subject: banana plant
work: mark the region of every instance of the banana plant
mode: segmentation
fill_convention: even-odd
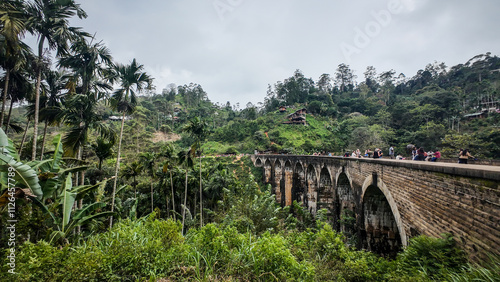
[[[96,218],[108,216],[114,214],[111,212],[105,212],[93,213],[102,209],[107,205],[98,199],[93,203],[85,205],[81,209],[73,211],[74,202],[81,199],[89,193],[97,189],[103,191],[106,184],[107,180],[101,182],[94,185],[84,185],[73,187],[72,182],[72,173],[86,169],[86,166],[79,166],[68,168],[62,168],[63,158],[63,149],[60,135],[56,136],[53,142],[55,150],[52,158],[42,161],[34,161],[26,163],[21,163],[12,142],[0,127],[0,182],[3,187],[9,187],[9,177],[14,176],[16,186],[24,187],[33,193],[26,193],[30,199],[46,213],[50,216],[56,229],[50,236],[50,242],[54,242],[62,239],[67,242],[68,235],[75,227],[84,225],[91,220]],[[49,203],[45,200],[52,199]]]
[[[38,181],[38,177],[36,171],[28,165],[21,162],[11,140],[7,136],[4,131],[0,127],[0,182],[2,189],[8,187],[12,183],[19,185],[31,190],[32,193],[38,197],[42,197],[43,193]],[[12,177],[11,178],[9,172]],[[12,182],[13,178],[14,182]]]
[[[50,216],[56,228],[57,229],[50,234],[50,243],[51,243],[63,240],[67,243],[68,235],[78,226],[82,226],[94,219],[110,216],[115,213],[107,211],[95,213],[94,212],[105,207],[106,203],[97,201],[93,203],[84,205],[82,208],[74,211],[72,209],[76,201],[82,198],[90,192],[97,189],[103,190],[107,180],[101,182],[94,185],[85,185],[73,187],[72,184],[71,173],[68,173],[62,185],[63,191],[56,199],[55,203],[51,206],[47,206],[36,198],[32,198],[33,202],[43,210],[44,212]]]

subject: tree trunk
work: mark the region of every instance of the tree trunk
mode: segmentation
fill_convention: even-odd
[[[199,178],[200,184],[199,182],[200,188],[200,224],[200,228],[203,227],[203,210],[202,185],[202,175],[201,168],[202,170],[201,163],[201,148],[200,150],[199,163],[199,167],[200,171],[199,174],[200,180]]]
[[[0,123],[0,127],[3,126],[5,113],[5,107],[7,100],[8,88],[10,76],[10,70],[11,69],[7,68],[5,76],[5,82],[3,94],[3,101],[2,105]],[[7,126],[6,129],[7,131]]]
[[[85,180],[85,171],[82,170],[80,173],[80,185],[82,185],[83,187]],[[79,154],[78,158],[81,160],[83,160],[83,150],[80,146],[78,155]],[[83,198],[78,201],[78,208],[81,209],[83,208]],[[81,226],[78,226],[78,234],[80,234],[81,230]]]
[[[43,134],[43,138],[41,150],[40,158],[41,162],[43,160],[44,148],[46,140],[46,136],[48,124],[47,120],[45,120],[44,130]]]
[[[30,121],[30,119],[28,119],[28,122],[27,122],[25,130],[23,136],[22,140],[18,154],[19,154],[20,157],[22,152],[22,151],[26,138],[27,132],[29,127]]]
[[[172,177],[172,172],[170,171],[169,170],[170,178],[171,189],[172,195],[173,211],[174,219],[176,218],[175,209],[175,202],[174,189]]]
[[[112,198],[111,212],[115,211],[114,210],[115,198],[117,181],[118,179],[118,173],[120,166],[120,158],[122,141],[124,124],[125,118],[125,112],[123,112],[122,119],[120,134],[119,140],[118,151],[117,159],[115,167],[115,175],[113,187]],[[113,217],[111,214],[110,221],[110,228],[112,227],[113,221]]]
[[[32,148],[32,155],[31,159],[33,162],[36,158],[37,141],[38,133],[39,111],[40,88],[41,82],[41,69],[38,69],[37,79],[35,93],[35,102],[34,123],[33,143]]]
[[[5,132],[7,135],[9,127],[10,123],[12,110],[14,101],[12,98],[11,101],[9,108],[9,112],[7,118],[5,129]]]
[[[151,212],[155,211],[154,210],[153,205],[154,196],[153,195],[153,182],[151,182]]]
[[[182,209],[182,234],[184,235],[185,216],[185,211],[187,207],[186,208],[187,200],[187,194],[188,182],[187,184],[188,178],[188,172],[186,167],[185,180],[185,192],[184,203],[184,207]]]

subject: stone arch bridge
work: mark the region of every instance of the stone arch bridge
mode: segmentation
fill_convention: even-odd
[[[290,205],[295,201],[301,203],[314,214],[320,209],[326,209],[335,229],[358,235],[358,247],[381,253],[392,254],[407,246],[409,238],[420,234],[436,237],[443,233],[451,233],[473,259],[485,258],[488,253],[500,254],[500,167],[492,166],[421,162],[403,160],[287,155],[253,155],[252,159],[256,167],[263,167],[264,182],[270,184],[278,202],[283,206]]]

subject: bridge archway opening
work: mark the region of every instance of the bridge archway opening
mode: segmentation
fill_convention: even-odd
[[[305,173],[302,165],[298,161],[295,166],[293,177],[292,194],[292,201],[296,201],[300,203],[303,202],[305,207],[307,204],[306,196],[307,194],[307,187],[305,181]]]
[[[327,209],[327,217],[332,219],[333,213],[333,197],[334,195],[331,175],[329,171],[326,167],[323,167],[320,172],[320,178],[316,201],[317,203],[317,210],[322,209]]]
[[[262,162],[260,158],[257,158],[255,161],[255,166],[257,167],[261,167],[262,166]]]
[[[356,232],[356,203],[353,190],[347,174],[342,172],[339,176],[337,181],[337,185],[335,201],[334,208],[335,211],[334,216],[334,225],[337,230],[344,233],[347,238],[354,236]]]
[[[397,253],[401,250],[402,244],[400,232],[399,232],[396,220],[389,203],[383,192],[377,187],[371,184],[366,190],[363,197],[363,227],[361,239],[362,241],[362,247],[370,251],[389,257],[395,257]]]

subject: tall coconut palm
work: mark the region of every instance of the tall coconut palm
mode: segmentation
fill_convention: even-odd
[[[199,183],[200,205],[200,227],[204,226],[203,225],[203,206],[202,172],[201,160],[202,154],[201,143],[206,139],[209,134],[208,128],[208,124],[203,120],[198,117],[194,117],[196,118],[191,119],[187,125],[182,130],[186,132],[192,136],[195,140],[194,146],[197,150],[199,154]]]
[[[152,78],[147,73],[143,72],[144,67],[136,62],[135,57],[129,65],[116,64],[115,70],[116,78],[120,86],[120,88],[114,92],[112,99],[112,104],[115,109],[122,113],[121,126],[118,146],[117,159],[115,170],[115,177],[113,186],[111,211],[114,211],[115,196],[117,183],[117,177],[120,166],[121,148],[124,124],[126,118],[126,114],[130,114],[134,112],[135,107],[137,103],[136,92],[139,92],[146,88],[151,88]],[[110,228],[113,223],[113,215],[110,218]]]
[[[72,0],[61,1],[55,0],[33,0],[27,6],[26,10],[29,16],[26,25],[27,30],[38,38],[38,63],[36,69],[35,104],[34,125],[33,147],[32,154],[32,160],[36,160],[36,152],[38,131],[39,113],[40,87],[42,79],[42,72],[44,56],[44,51],[45,43],[47,42],[49,50],[56,50],[56,56],[60,56],[66,54],[68,50],[68,42],[84,36],[89,36],[79,28],[69,27],[69,19],[76,14],[80,19],[87,17],[86,13],[81,9],[79,4]]]

